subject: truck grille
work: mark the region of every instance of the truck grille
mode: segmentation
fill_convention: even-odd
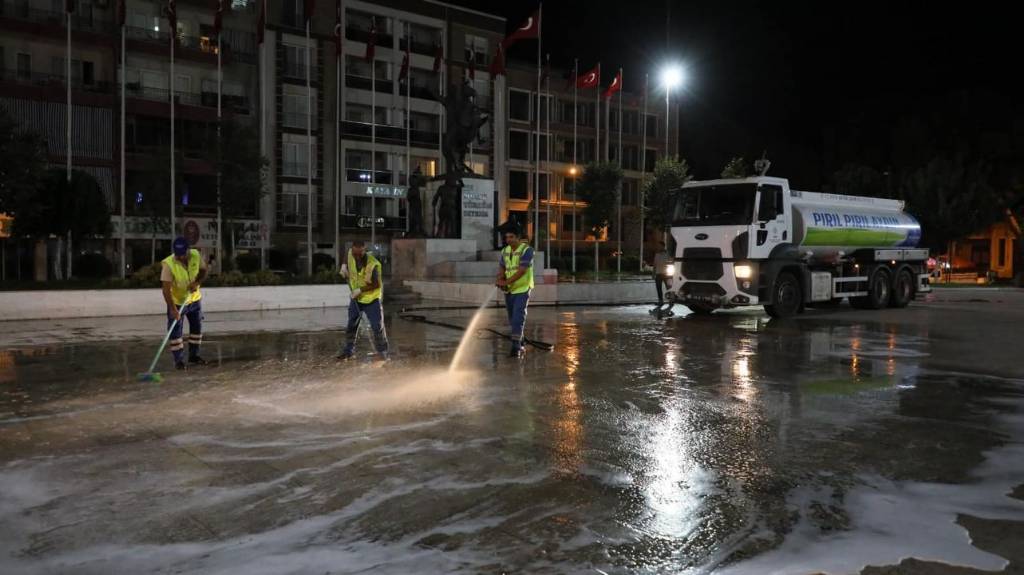
[[[703,297],[716,297],[725,295],[725,290],[716,283],[687,282],[679,290],[682,295],[700,298]]]
[[[684,248],[682,258],[682,269],[683,275],[686,279],[711,281],[720,279],[723,274],[723,267],[721,250],[717,248]]]

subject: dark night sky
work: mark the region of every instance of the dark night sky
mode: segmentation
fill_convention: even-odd
[[[601,59],[605,71],[624,66],[626,90],[642,81],[644,72],[651,71],[653,79],[667,54],[687,64],[689,79],[682,104],[682,149],[699,177],[713,177],[732,155],[758,156],[764,148],[773,161],[772,174],[789,177],[800,187],[820,187],[851,151],[839,151],[824,144],[828,130],[842,142],[851,123],[858,125],[859,139],[889,139],[889,124],[950,94],[984,94],[1001,100],[1006,109],[1019,114],[1019,55],[1024,52],[1019,44],[1016,17],[989,4],[987,9],[963,5],[940,11],[937,3],[911,2],[875,3],[696,1],[672,3],[670,18],[664,1],[631,0],[627,2],[550,1],[545,4],[544,47],[556,65],[570,67],[574,57],[580,58],[582,69]],[[505,15],[510,27],[517,25],[538,6],[535,1],[480,2],[456,0],[458,4]],[[511,58],[531,58],[533,45],[512,51]],[[979,121],[972,109],[957,120],[967,125]],[[999,131],[999,117],[990,119]],[[666,27],[671,41],[666,51]]]

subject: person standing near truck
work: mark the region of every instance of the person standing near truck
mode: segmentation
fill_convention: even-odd
[[[505,292],[505,300],[509,323],[512,346],[509,357],[522,358],[525,352],[523,345],[525,324],[530,294],[534,286],[533,266],[534,250],[526,243],[521,241],[519,229],[509,228],[503,233],[506,245],[502,250],[495,284]]]
[[[672,264],[672,259],[665,246],[664,242],[659,241],[659,250],[655,253],[654,258],[652,274],[657,294],[657,306],[649,312],[659,317],[674,315],[672,311],[673,304],[670,302],[667,309],[663,309],[664,303],[664,288],[669,286],[669,282],[672,274],[669,268]]]

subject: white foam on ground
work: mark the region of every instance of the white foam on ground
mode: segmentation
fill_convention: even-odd
[[[973,546],[967,530],[955,523],[958,513],[989,519],[1024,521],[1024,501],[1010,497],[1009,493],[1024,480],[1024,415],[998,418],[1012,430],[1011,442],[985,453],[986,460],[973,474],[975,481],[962,485],[912,482],[894,482],[877,476],[860,478],[864,484],[848,490],[841,505],[850,516],[850,530],[826,534],[806,519],[814,502],[831,503],[830,494],[807,488],[795,490],[790,499],[791,505],[800,511],[801,521],[779,548],[748,560],[723,568],[709,570],[717,575],[789,575],[807,573],[845,574],[858,572],[868,565],[893,565],[910,558],[993,571],[1002,570],[1009,563],[1006,559]],[[709,572],[706,567],[693,572]]]

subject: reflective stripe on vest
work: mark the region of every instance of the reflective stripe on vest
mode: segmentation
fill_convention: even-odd
[[[503,248],[502,252],[505,270],[505,276],[506,280],[510,279],[519,269],[519,263],[522,256],[529,247],[526,243],[520,243],[514,251],[509,245]],[[507,286],[508,293],[513,294],[527,293],[534,288],[533,265],[532,259],[528,268],[524,274],[514,282]]]
[[[356,300],[362,304],[368,304],[382,297],[382,292],[381,263],[371,254],[366,252],[366,266],[362,270],[358,270],[356,260],[350,249],[347,258],[349,273],[349,286],[351,291],[360,290],[365,286],[371,283],[373,273],[376,269],[378,275],[379,285],[376,289],[362,292]]]
[[[198,250],[194,249],[190,249],[187,267],[183,265],[177,260],[173,254],[162,260],[162,263],[168,265],[172,275],[173,279],[171,286],[172,299],[176,306],[181,306],[185,301],[189,294],[188,289],[188,285],[197,279],[199,273],[201,261],[201,256]],[[193,296],[193,301],[199,301],[202,295],[198,289]]]

